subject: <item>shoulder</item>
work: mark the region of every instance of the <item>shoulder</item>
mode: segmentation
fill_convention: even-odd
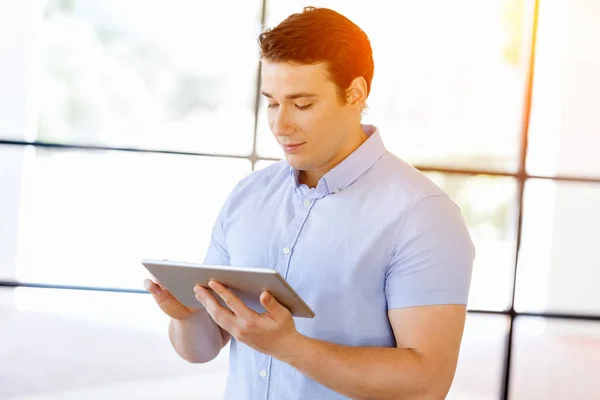
[[[390,152],[386,152],[370,171],[371,175],[368,180],[369,190],[377,193],[378,204],[388,210],[396,210],[394,221],[396,222],[396,239],[407,239],[424,235],[430,237],[435,236],[442,240],[450,242],[462,241],[470,247],[470,239],[466,222],[459,206],[449,195],[425,174]],[[393,215],[391,211],[388,215]]]
[[[367,172],[365,182],[368,191],[376,194],[376,197],[385,202],[391,202],[396,210],[400,210],[404,213],[408,212],[424,199],[441,197],[449,199],[446,192],[436,184],[425,174],[387,150],[374,166]]]
[[[279,187],[288,179],[290,179],[290,169],[289,165],[285,160],[281,160],[262,169],[251,172],[239,181],[230,193],[230,202],[235,203],[242,199],[250,197],[255,194],[264,192],[264,190],[270,187]]]

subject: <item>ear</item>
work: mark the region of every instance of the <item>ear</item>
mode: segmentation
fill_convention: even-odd
[[[358,113],[362,112],[367,100],[368,92],[367,84],[365,79],[361,76],[354,79],[346,90],[346,104],[355,109]]]

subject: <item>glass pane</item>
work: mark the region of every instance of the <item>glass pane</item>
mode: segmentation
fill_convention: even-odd
[[[524,0],[500,0],[488,1],[466,0],[442,2],[432,0],[395,2],[393,8],[385,0],[374,0],[366,8],[364,1],[322,0],[311,4],[332,8],[347,16],[361,27],[371,39],[375,62],[375,75],[364,121],[378,126],[389,150],[411,163],[460,168],[469,168],[516,171],[523,100],[528,26],[529,2]],[[266,120],[266,105],[263,101],[259,121],[258,153],[262,156],[281,157],[282,153],[270,135]],[[290,14],[301,11],[304,2],[294,1],[268,1],[268,26],[274,26]]]
[[[600,176],[600,165],[597,155],[600,144],[600,82],[600,47],[589,39],[600,37],[600,2],[583,0],[540,1],[540,14],[533,98],[529,136],[528,173],[542,175]]]
[[[33,65],[35,61],[31,51],[38,39],[39,33],[36,27],[41,16],[41,2],[27,1],[0,1],[0,37],[6,39],[0,41],[0,138],[18,140],[31,140],[35,131],[35,108],[33,92],[35,79]]]
[[[498,316],[475,314],[468,314],[460,353],[458,366],[451,390],[446,398],[448,400],[496,400],[500,398],[500,393],[505,347],[508,328],[508,319],[503,316]]]
[[[483,175],[469,176],[454,174],[428,173],[429,177],[448,193],[451,198],[459,205],[469,228],[476,249],[476,253],[469,302],[469,309],[495,310],[499,311],[506,310],[510,306],[512,282],[514,269],[514,258],[516,215],[516,181],[511,178],[495,177]]]
[[[274,164],[278,161],[266,160],[259,160],[255,163],[254,170],[259,170]]]
[[[600,230],[600,184],[591,184],[556,182],[544,180],[530,180],[526,186],[524,202],[524,216],[522,230],[522,242],[519,257],[515,307],[520,311],[540,311],[588,313],[599,314],[600,306],[600,292],[597,287],[600,280],[600,258],[597,247]]]
[[[39,139],[46,141],[151,148],[246,155],[252,152],[258,50],[256,44],[261,6],[258,0],[235,2],[235,13],[230,2],[176,0],[172,1],[134,2],[81,0],[65,1],[53,0],[48,3],[42,27],[42,62]]]
[[[19,206],[21,201],[23,168],[26,152],[28,150],[33,151],[32,148],[21,146],[0,146],[0,279],[4,278],[14,278],[14,266],[16,262],[16,254],[18,235],[18,216]]]
[[[510,398],[518,400],[542,399],[563,400],[596,400],[600,391],[600,382],[597,375],[600,370],[600,322],[561,320],[546,320],[538,318],[519,317],[516,321],[511,373]]]
[[[172,348],[167,335],[168,317],[160,311],[150,296],[137,294],[23,288],[11,289],[0,289],[0,360],[0,365],[11,367],[3,369],[0,399],[89,399],[164,398],[217,400],[223,397],[228,368],[228,346],[214,360],[206,364],[191,364],[181,359]]]
[[[143,258],[154,258],[184,261],[202,261],[209,244],[211,231],[217,215],[229,192],[242,177],[251,171],[249,160],[207,157],[109,151],[93,151],[37,149],[37,153],[29,152],[24,163],[19,208],[14,207],[9,211],[18,216],[18,235],[14,275],[19,281],[61,284],[141,288],[143,279],[148,274],[139,261]],[[19,191],[8,188],[7,193],[11,196]],[[0,161],[6,148],[0,147]]]

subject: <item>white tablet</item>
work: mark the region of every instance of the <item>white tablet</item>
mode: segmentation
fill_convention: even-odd
[[[178,262],[163,260],[151,260],[145,259],[141,261],[145,268],[168,290],[184,305],[193,308],[203,308],[202,304],[195,298],[195,294],[193,290],[195,285],[200,285],[206,288],[223,306],[227,307],[223,300],[208,286],[209,281],[214,280],[224,285],[243,301],[246,306],[260,313],[265,311],[259,299],[262,292],[266,290],[270,293],[296,317],[312,318],[316,315],[277,271],[270,269],[199,264]]]

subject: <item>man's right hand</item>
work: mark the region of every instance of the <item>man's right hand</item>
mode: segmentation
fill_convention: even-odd
[[[161,310],[171,318],[179,320],[183,320],[188,318],[201,310],[200,308],[193,308],[185,306],[180,302],[166,289],[158,281],[156,282],[150,279],[146,279],[144,282],[144,287],[151,293]]]

